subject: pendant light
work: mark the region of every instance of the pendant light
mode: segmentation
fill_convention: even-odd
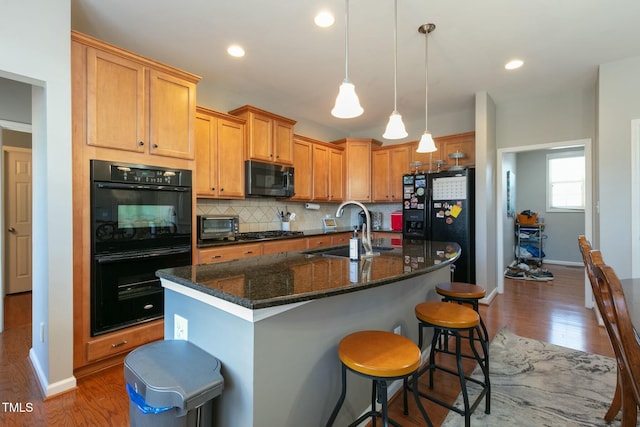
[[[394,109],[390,117],[383,137],[387,139],[400,139],[406,137],[407,133],[401,116],[397,110],[397,0],[394,0]]]
[[[363,114],[363,109],[360,104],[357,94],[355,92],[355,86],[350,81],[348,77],[348,61],[349,55],[348,51],[349,45],[348,37],[349,33],[349,0],[345,0],[345,78],[340,86],[338,95],[336,99],[335,105],[331,112],[332,115],[336,117],[345,119],[357,117]]]
[[[428,120],[428,78],[428,34],[436,29],[435,25],[431,23],[425,24],[419,27],[418,32],[425,34],[425,131],[420,140],[416,151],[420,153],[431,153],[438,150],[437,149],[431,134],[428,130],[427,122]],[[431,161],[428,169],[431,170]]]

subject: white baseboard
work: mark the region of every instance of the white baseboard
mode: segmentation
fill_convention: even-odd
[[[49,383],[48,378],[45,374],[32,347],[29,352],[29,358],[44,396],[46,398],[74,389],[77,385],[75,376],[73,376],[51,384]]]
[[[559,265],[575,267],[582,267],[584,266],[583,262],[562,261],[558,260],[545,260],[547,259],[543,260],[543,265],[546,264]]]

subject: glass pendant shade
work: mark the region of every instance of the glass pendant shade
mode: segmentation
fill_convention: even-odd
[[[419,142],[416,152],[421,153],[428,153],[437,151],[437,148],[433,139],[431,133],[426,130],[422,136]]]
[[[355,86],[349,81],[345,79],[340,86],[338,95],[336,99],[335,105],[331,112],[334,117],[346,119],[357,117],[363,114],[363,109],[360,104],[359,99],[355,91]]]
[[[402,120],[402,116],[398,112],[394,110],[390,116],[389,121],[386,127],[385,133],[383,135],[384,138],[389,139],[399,139],[407,137],[408,133],[406,132],[404,124]]]

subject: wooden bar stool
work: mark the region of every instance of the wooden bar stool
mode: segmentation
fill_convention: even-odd
[[[486,291],[483,287],[473,284],[461,282],[445,282],[436,285],[436,292],[443,297],[442,302],[455,302],[459,304],[469,304],[479,315],[480,326],[482,333],[479,337],[487,343],[487,351],[488,349],[489,337],[487,329],[483,320],[479,313],[479,300],[486,296]],[[435,350],[447,353],[452,354],[448,349],[448,343],[446,335],[443,343]],[[484,356],[488,369],[489,363],[488,352]],[[463,355],[463,357],[474,357],[469,355]]]
[[[422,392],[418,394],[465,417],[465,426],[470,427],[470,417],[484,396],[485,400],[485,413],[490,414],[490,399],[491,391],[488,367],[484,357],[481,356],[476,348],[476,342],[480,343],[484,355],[488,354],[488,342],[483,339],[475,338],[473,334],[482,334],[480,326],[480,315],[472,309],[463,305],[446,302],[425,302],[415,306],[415,313],[419,323],[419,348],[422,349],[423,343],[423,329],[431,326],[434,330],[428,363],[417,373],[418,377],[429,370],[429,388],[433,390],[433,374],[436,369],[458,376],[464,403],[464,410],[460,409]],[[436,349],[439,338],[442,333],[449,334],[455,337],[455,349],[454,353],[456,359],[457,371],[452,370],[436,363]],[[473,358],[477,361],[483,373],[484,381],[465,376],[462,361],[463,356],[461,346],[461,339],[464,338],[463,333],[468,334],[470,346],[473,354]],[[466,385],[468,380],[481,386],[482,390],[474,402],[470,405],[468,391]],[[405,382],[404,392],[405,396],[408,386]],[[417,385],[417,380],[413,381]]]
[[[397,422],[389,418],[387,402],[387,382],[400,379],[407,382],[410,377],[414,376],[413,393],[418,407],[427,425],[433,426],[419,398],[416,373],[420,365],[421,357],[421,352],[414,342],[407,338],[390,332],[369,330],[352,333],[341,340],[338,347],[338,353],[342,366],[342,392],[326,426],[332,426],[345,399],[347,386],[346,382],[348,370],[372,380],[371,410],[361,416],[349,426],[356,426],[371,416],[373,426],[376,426],[376,417],[380,417],[385,427],[390,423],[395,426],[400,426]],[[382,405],[381,411],[376,410],[376,401]]]

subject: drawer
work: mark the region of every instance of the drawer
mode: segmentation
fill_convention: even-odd
[[[156,321],[140,326],[136,326],[100,337],[91,340],[86,343],[87,361],[90,362],[109,357],[132,350],[144,344],[164,338],[164,321]]]
[[[213,248],[201,249],[198,251],[199,263],[202,264],[214,263],[246,258],[262,255],[262,243],[253,243],[251,244],[243,244],[226,246],[223,248]]]
[[[307,238],[308,244],[308,249],[312,249],[326,246],[330,246],[333,244],[332,241],[332,236],[328,235],[321,235],[323,236],[319,236],[311,237]]]
[[[307,249],[307,239],[303,238],[296,238],[294,239],[288,239],[266,242],[263,245],[263,254],[266,255],[284,252],[304,250]]]

